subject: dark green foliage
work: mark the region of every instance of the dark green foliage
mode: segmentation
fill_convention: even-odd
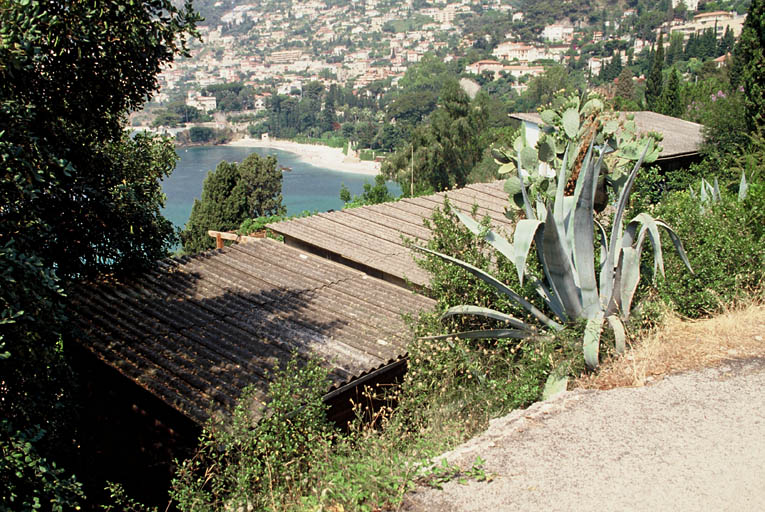
[[[58,512],[70,510],[78,510],[85,497],[80,485],[74,477],[65,475],[64,471],[38,453],[35,445],[44,437],[44,432],[38,426],[23,431],[15,430],[7,420],[0,420],[0,489],[0,510],[6,511],[39,510],[48,510]]]
[[[583,92],[586,88],[586,83],[584,75],[580,72],[570,73],[563,65],[553,65],[546,69],[545,73],[530,80],[528,84],[528,88],[515,103],[512,110],[518,112],[529,112],[534,110],[543,105],[550,103],[556,94],[563,89],[569,94],[576,92]]]
[[[646,80],[645,99],[647,109],[653,111],[657,111],[659,105],[659,101],[663,88],[663,81],[662,72],[664,64],[664,55],[662,34],[660,34],[656,44],[656,48],[649,73]]]
[[[670,41],[666,56],[666,62],[668,66],[671,66],[682,59],[683,55],[683,47],[684,37],[682,32],[673,32],[670,36]]]
[[[493,251],[487,250],[488,245],[484,240],[475,238],[462,224],[453,212],[452,207],[447,198],[442,209],[437,208],[431,218],[424,223],[435,235],[428,243],[428,248],[460,259],[472,265],[489,272],[499,280],[523,296],[530,296],[536,292],[527,279],[523,287],[519,285],[516,268],[507,259]],[[468,304],[487,307],[523,318],[527,317],[525,310],[506,297],[497,293],[495,289],[457,266],[436,257],[424,256],[418,263],[432,274],[430,292],[443,309],[459,304]],[[483,325],[482,320],[466,316],[457,316],[452,322],[451,327],[458,331],[476,329]]]
[[[282,171],[278,168],[275,157],[261,157],[254,152],[239,164],[222,161],[204,180],[201,200],[195,200],[189,221],[181,235],[185,252],[193,253],[215,247],[215,241],[207,235],[208,230],[225,231],[237,229],[245,219],[274,215],[282,215],[287,211],[282,204]]]
[[[317,459],[329,451],[333,429],[326,420],[326,406],[321,399],[329,387],[327,370],[314,361],[301,365],[294,356],[286,366],[275,373],[269,386],[266,405],[257,403],[254,390],[246,390],[236,407],[229,425],[219,421],[211,421],[202,434],[198,451],[194,457],[182,463],[175,477],[171,494],[181,511],[233,510],[273,510],[273,499],[280,500],[296,491],[298,496],[310,491],[310,468]],[[263,420],[253,422],[252,413],[254,408],[259,409],[263,407]]]
[[[666,83],[656,106],[656,110],[660,113],[674,117],[678,117],[682,114],[684,109],[680,99],[680,79],[677,70],[673,68]]]
[[[489,118],[485,95],[479,95],[471,102],[468,97],[455,80],[451,79],[444,84],[441,90],[438,109],[430,115],[430,124],[418,126],[412,134],[411,145],[402,148],[384,162],[382,171],[387,177],[397,181],[405,195],[418,195],[428,191],[439,191],[458,186],[464,186],[471,169],[481,160],[483,149],[489,143],[482,143],[481,136]],[[414,151],[414,163],[412,166],[412,147]]]
[[[633,80],[633,75],[629,67],[624,67],[618,77],[615,94],[614,103],[615,110],[619,110],[630,111],[637,110],[637,105],[635,102],[635,88]]]
[[[572,365],[572,372],[584,369],[581,354],[581,337],[568,337],[568,330],[563,330],[560,336],[545,338],[537,336],[522,340],[416,340],[409,348],[410,365],[407,381],[412,388],[424,390],[410,398],[427,410],[427,400],[460,404],[468,408],[481,404],[482,412],[491,417],[515,408],[525,406],[539,399],[548,373],[559,364]],[[417,333],[424,335],[502,327],[503,323],[470,316],[455,316],[444,322],[438,320],[439,313],[457,304],[468,304],[486,307],[511,314],[520,319],[528,319],[525,310],[461,268],[434,256],[425,256],[417,262],[432,275],[430,292],[438,301],[438,314],[421,317]],[[535,293],[529,279],[520,287],[515,267],[502,256],[489,249],[485,241],[472,235],[455,216],[447,198],[442,209],[436,209],[427,224],[433,234],[426,247],[447,254],[487,271],[524,297]],[[537,262],[529,262],[533,271]]]
[[[752,0],[739,41],[735,49],[734,56],[739,72],[740,83],[744,89],[747,124],[750,131],[765,129],[765,0]]]
[[[344,208],[352,208],[362,206],[378,204],[395,200],[396,198],[389,192],[385,178],[382,174],[375,175],[375,184],[364,183],[363,188],[363,192],[361,196],[355,196],[351,197],[350,191],[341,183],[340,199],[344,201]]]
[[[695,273],[686,272],[678,258],[665,246],[665,263],[666,279],[659,282],[659,294],[682,315],[695,318],[718,312],[738,300],[761,293],[765,271],[765,242],[763,238],[763,210],[765,206],[765,195],[760,184],[746,201],[740,203],[731,193],[724,193],[722,201],[702,205],[697,197],[693,198],[685,191],[668,196],[658,207],[655,214],[674,228],[683,241]]]
[[[46,460],[53,451],[66,451],[73,439],[67,427],[69,372],[65,364],[63,294],[72,281],[106,272],[125,272],[149,265],[166,253],[176,239],[171,224],[159,214],[164,201],[159,181],[172,170],[176,158],[171,142],[145,136],[129,137],[122,131],[127,113],[140,107],[157,86],[156,75],[179,52],[185,52],[185,43],[197,19],[189,5],[177,9],[170,1],[134,2],[34,2],[7,0],[0,5],[0,243],[0,376],[0,416],[5,420],[1,477],[3,483],[28,479],[29,493],[37,486],[45,494],[70,493],[69,480],[57,473],[44,474],[36,469],[9,476],[13,463],[5,449],[31,432],[45,431],[46,436],[35,443],[35,447]],[[18,486],[2,484],[0,490],[4,501]],[[30,452],[29,467],[48,464]]]

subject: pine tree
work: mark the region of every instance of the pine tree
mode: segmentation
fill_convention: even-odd
[[[737,85],[740,83],[744,90],[747,124],[750,131],[765,129],[765,0],[752,0],[739,41],[734,52],[734,63]]]
[[[618,77],[618,82],[616,88],[615,96],[624,100],[633,100],[634,90],[633,77],[632,73],[628,67],[624,67]]]
[[[682,106],[680,102],[679,86],[680,82],[679,75],[676,69],[673,68],[659,98],[657,112],[674,117],[679,117],[682,113]]]
[[[662,34],[660,33],[658,38],[654,55],[650,71],[646,81],[645,99],[647,109],[653,111],[657,111],[659,99],[661,95],[663,87],[662,86],[663,82],[662,73],[664,62],[664,55]]]
[[[673,32],[670,37],[670,42],[669,47],[667,53],[667,65],[672,66],[676,62],[681,60],[683,52],[683,34],[679,32]]]
[[[727,26],[724,35],[718,42],[718,55],[725,55],[732,51],[735,43],[735,41],[733,33],[729,26]]]

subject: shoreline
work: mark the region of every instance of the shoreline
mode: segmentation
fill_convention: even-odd
[[[372,161],[362,161],[344,155],[341,148],[333,148],[328,146],[309,144],[303,144],[291,141],[277,139],[265,141],[247,137],[222,144],[225,146],[263,148],[271,148],[296,154],[301,162],[336,171],[374,176],[380,173],[380,163]]]

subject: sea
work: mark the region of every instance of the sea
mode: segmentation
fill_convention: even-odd
[[[163,213],[177,228],[183,228],[189,218],[194,200],[201,197],[203,180],[221,161],[240,162],[254,152],[262,156],[276,156],[278,166],[285,168],[283,172],[283,203],[286,207],[288,215],[296,215],[305,211],[314,212],[323,212],[342,209],[343,203],[339,197],[340,190],[342,183],[354,194],[361,194],[364,183],[374,183],[374,176],[336,171],[300,161],[298,154],[269,148],[252,148],[221,146],[199,146],[186,148],[177,148],[179,160],[173,173],[163,181],[163,190],[167,198]],[[391,182],[387,184],[392,193],[400,196],[400,190],[396,184]]]

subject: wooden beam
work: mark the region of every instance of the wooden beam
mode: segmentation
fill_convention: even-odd
[[[247,236],[245,235],[239,235],[235,233],[231,232],[224,232],[209,230],[208,233],[209,236],[216,239],[216,243],[218,244],[218,248],[222,248],[222,240],[228,240],[238,242],[250,242],[258,240],[258,237]]]

